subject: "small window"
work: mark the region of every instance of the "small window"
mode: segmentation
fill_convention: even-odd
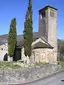
[[[52,9],[50,9],[50,16],[53,17],[55,16],[55,11]]]
[[[3,50],[3,48],[0,49]]]

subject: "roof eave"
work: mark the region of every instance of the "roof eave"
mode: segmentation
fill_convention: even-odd
[[[53,8],[53,9],[58,10],[58,9],[49,5],[48,5],[43,8],[39,10],[39,12],[43,10],[48,9],[48,7]]]

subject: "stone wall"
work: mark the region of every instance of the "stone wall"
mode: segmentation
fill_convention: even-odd
[[[7,53],[8,54],[8,44],[6,43],[1,45],[0,46],[0,61],[4,61],[4,55]],[[10,57],[8,56],[8,61],[10,61]]]
[[[37,66],[25,68],[15,69],[0,69],[0,82],[5,82],[14,83],[18,83],[20,80],[20,83],[23,79],[24,83],[26,81],[33,81],[38,79],[44,77],[53,73],[59,69],[59,66],[57,65],[52,64],[54,65],[52,65],[49,64],[45,65]]]
[[[40,48],[36,49],[33,49],[31,59],[32,62],[37,62],[35,63],[43,62],[52,63],[56,63],[57,61],[57,56],[54,52],[53,49],[47,48]]]

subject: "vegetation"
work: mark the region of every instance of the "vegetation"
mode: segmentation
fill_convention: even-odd
[[[34,64],[24,64],[20,62],[0,62],[0,70],[1,68],[5,69],[3,68],[7,69],[5,68],[11,68],[15,69],[27,67],[31,67],[43,65],[50,64],[45,62],[41,62]]]
[[[59,57],[60,55],[60,59],[58,60],[64,60],[63,55],[64,57],[64,40],[58,40],[58,52],[60,53]]]
[[[44,62],[43,62],[36,63],[37,66],[49,64],[50,63]]]
[[[29,56],[30,58],[31,54],[31,48],[32,50],[31,46],[33,39],[33,34],[32,21],[32,4],[31,0],[29,0],[28,7],[28,11],[27,9],[26,16],[24,26],[24,52],[25,56]]]
[[[16,35],[17,37],[16,28],[16,18],[13,18],[11,22],[10,28],[8,36],[8,52],[10,57],[13,57],[14,55],[14,53],[16,45]]]
[[[64,70],[64,61],[58,61],[58,62],[61,66]]]
[[[15,68],[13,69],[17,68],[20,68],[21,66],[14,62],[0,62],[0,68]]]

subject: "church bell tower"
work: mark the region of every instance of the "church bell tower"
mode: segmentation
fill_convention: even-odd
[[[48,5],[49,6],[44,7],[44,8],[39,10],[39,33],[40,37],[44,37],[49,44],[53,47],[53,51],[55,52],[55,55],[57,55],[57,9]]]

